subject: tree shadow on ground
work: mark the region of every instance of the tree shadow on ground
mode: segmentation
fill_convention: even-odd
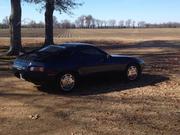
[[[119,54],[121,53],[131,55],[139,56],[143,59],[144,59],[146,64],[145,69],[146,74],[143,75],[142,79],[136,82],[130,83],[126,83],[122,80],[117,79],[113,77],[111,78],[107,77],[107,79],[101,78],[100,80],[99,78],[87,79],[83,80],[81,84],[81,87],[76,90],[73,92],[67,94],[72,96],[75,95],[92,95],[111,92],[115,91],[119,91],[128,90],[134,88],[142,87],[150,85],[155,85],[159,83],[167,80],[170,79],[163,74],[177,74],[179,73],[179,69],[180,53],[179,54],[180,46],[180,42],[178,41],[149,41],[130,43],[124,43],[109,41],[110,42],[104,41],[83,41],[87,43],[92,43],[101,48],[111,52]],[[12,62],[14,58],[5,56],[1,56],[0,59],[0,71],[9,72],[9,67],[11,66],[5,66]],[[147,52],[148,48],[162,48],[162,51],[155,53],[152,56],[152,52]],[[45,87],[47,88],[38,88],[49,93],[56,94],[59,92],[55,91],[51,88]],[[27,51],[31,51],[38,48],[38,47],[27,46],[25,49]],[[132,51],[134,52],[129,53],[129,50],[137,49],[141,49],[140,48],[144,50],[144,52]],[[9,48],[7,47],[2,47],[4,46],[0,47],[0,53]],[[154,73],[158,73],[158,72],[162,75],[152,75],[152,71]],[[122,48],[127,50],[125,52],[121,52]]]
[[[113,43],[113,41],[109,42],[105,41],[84,41],[84,42],[92,44],[98,44],[96,45],[103,49],[108,50],[108,49],[112,50],[115,49],[113,50],[120,49],[133,49],[142,48],[140,49],[144,48],[145,49],[153,47],[154,48],[167,48],[180,49],[180,43],[177,41],[165,41],[157,40],[154,40],[150,41],[137,42],[133,43],[121,43],[117,42]]]
[[[59,94],[67,96],[82,96],[95,95],[108,93],[113,92],[117,92],[129,90],[136,88],[139,88],[147,86],[153,86],[159,83],[169,80],[169,78],[161,75],[157,75],[143,74],[142,78],[140,80],[133,82],[128,82],[124,81],[121,77],[121,79],[117,77],[97,77],[87,78],[80,81],[79,86],[78,88],[77,88],[73,91],[69,93],[62,92],[58,89],[54,87],[54,88],[51,86],[37,86],[38,90],[51,94]]]

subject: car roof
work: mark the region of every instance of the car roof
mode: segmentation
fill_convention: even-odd
[[[84,43],[63,43],[65,44],[61,44],[59,45],[67,48],[76,48],[89,47],[93,47],[93,45],[92,44]]]
[[[57,45],[48,45],[54,47],[58,47],[65,50],[74,50],[75,51],[76,50],[82,49],[85,48],[83,49],[88,48],[96,47],[94,45],[86,43],[80,43],[74,42],[76,43],[65,43]]]

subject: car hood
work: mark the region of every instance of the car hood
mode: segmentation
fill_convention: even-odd
[[[126,59],[129,59],[140,60],[139,58],[127,55],[110,55],[114,58],[119,58],[124,59],[122,58]]]
[[[112,58],[117,59],[126,59],[136,61],[141,63],[145,63],[144,62],[142,59],[135,57],[127,55],[111,55]]]
[[[126,55],[112,55],[110,56],[115,57],[126,58],[134,58],[134,57]]]

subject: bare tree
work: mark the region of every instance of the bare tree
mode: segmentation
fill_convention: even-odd
[[[100,20],[100,26],[102,29],[104,25],[104,21],[102,20]]]
[[[89,28],[91,27],[93,18],[91,15],[87,15],[89,16],[85,16],[85,19],[86,27]]]
[[[109,21],[109,26],[114,28],[116,24],[116,20],[112,20],[114,19],[110,20]]]
[[[124,21],[122,20],[120,20],[118,24],[120,28],[123,28],[124,26]]]
[[[80,28],[80,26],[81,28],[80,23],[78,19],[77,20],[76,19],[74,23],[76,28]]]
[[[131,26],[132,21],[133,20],[129,19],[125,22],[127,28],[130,28]]]
[[[142,21],[138,22],[138,27],[140,28],[144,28],[146,26],[146,22]]]
[[[0,24],[0,28],[9,28],[9,18],[6,16],[2,21]]]
[[[61,27],[64,28],[71,28],[71,26],[72,26],[70,21],[66,19],[67,20],[62,20],[61,23]]]
[[[9,50],[7,54],[10,55],[19,55],[20,51],[22,51],[21,36],[21,0],[11,0],[11,13],[9,21],[10,27],[10,46]]]
[[[56,16],[53,16],[53,27],[58,27],[59,24],[58,20]]]
[[[47,45],[54,44],[53,35],[53,15],[55,7],[54,8],[55,1],[53,0],[46,0],[45,7],[46,11],[45,9],[45,40],[44,44],[45,46]]]
[[[96,19],[92,18],[92,28],[95,28],[95,20]]]
[[[70,10],[73,9],[78,6],[83,5],[79,3],[74,2],[77,0],[26,0],[24,1],[37,4],[41,4],[43,9],[44,7],[45,9],[45,40],[44,44],[45,46],[47,45],[54,44],[53,37],[53,16],[54,10],[59,11],[59,13],[66,12],[64,13],[69,13],[69,14],[71,13]]]
[[[103,20],[104,27],[107,28],[108,22],[105,20]]]
[[[132,21],[132,27],[135,28],[136,21]]]
[[[31,20],[28,24],[28,26],[32,28],[36,28],[37,25],[35,21],[33,20]]]
[[[79,17],[78,18],[75,22],[75,23],[77,27],[82,27],[80,28],[84,27],[89,28],[94,28],[95,26],[95,19],[91,16],[93,15],[89,15],[85,16],[87,15],[83,15]]]
[[[93,20],[95,21],[95,25],[98,29],[100,26],[100,20],[98,19]]]
[[[78,17],[76,21],[75,22],[76,26],[81,28],[85,27],[85,16],[83,15],[79,17]]]
[[[2,20],[2,24],[7,25],[8,27],[9,23],[9,17],[7,16]]]

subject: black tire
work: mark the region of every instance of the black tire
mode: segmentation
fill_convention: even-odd
[[[61,91],[66,92],[70,92],[74,90],[76,88],[77,84],[77,75],[73,73],[70,72],[68,73],[69,72],[61,74],[58,76],[57,83],[58,87]]]
[[[132,63],[128,65],[125,71],[125,79],[130,82],[138,80],[141,76],[142,72],[140,66],[140,65],[133,63]]]

